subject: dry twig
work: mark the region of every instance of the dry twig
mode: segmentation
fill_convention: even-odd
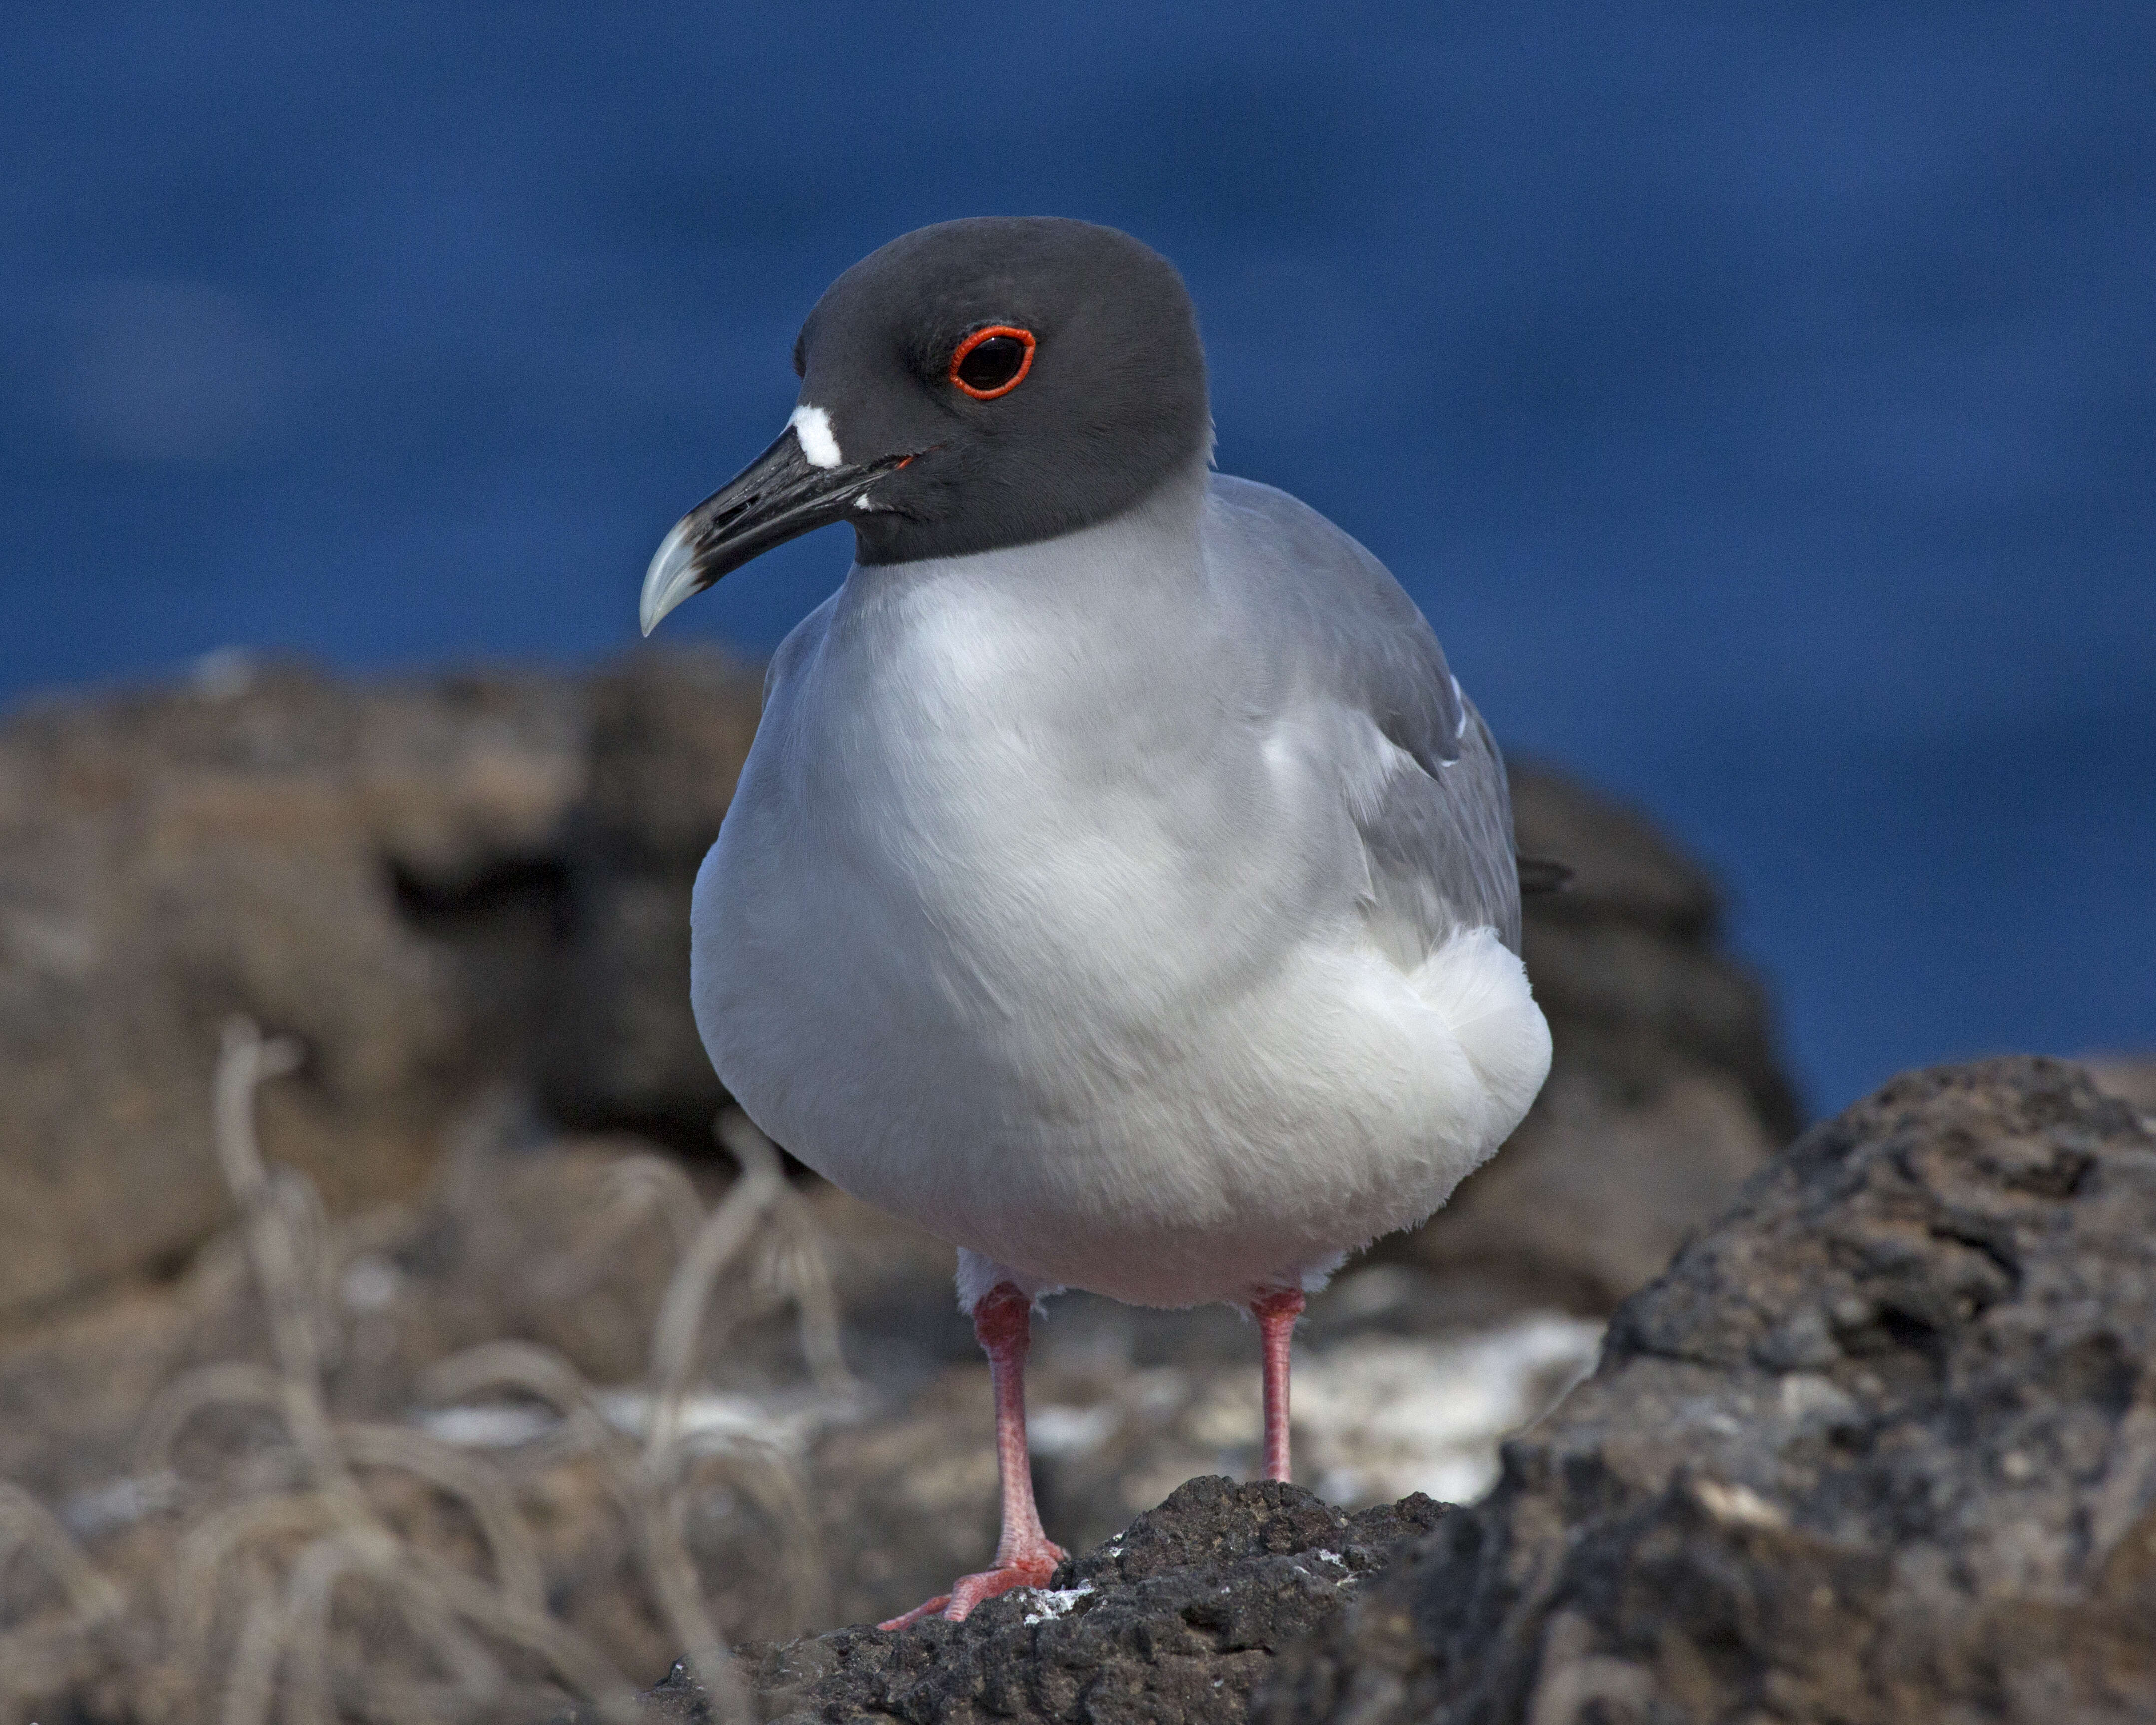
[[[566,1688],[612,1725],[639,1717],[634,1691],[599,1647],[550,1612],[538,1545],[505,1466],[409,1426],[336,1420],[324,1388],[340,1344],[334,1276],[341,1260],[314,1188],[300,1173],[264,1163],[255,1130],[256,1092],[300,1063],[298,1046],[236,1019],[226,1027],[213,1088],[218,1166],[238,1208],[246,1260],[269,1322],[272,1365],[226,1361],[181,1375],[154,1400],[136,1435],[135,1479],[182,1515],[167,1583],[162,1679],[207,1699],[201,1717],[230,1725],[331,1725],[345,1717],[454,1725],[529,1695],[535,1710]],[[737,1111],[717,1125],[742,1175],[709,1213],[681,1168],[658,1156],[624,1158],[608,1172],[614,1201],[601,1227],[606,1253],[584,1244],[577,1261],[600,1262],[654,1210],[675,1245],[675,1265],[654,1322],[639,1432],[611,1424],[594,1389],[563,1355],[528,1342],[490,1343],[439,1363],[422,1376],[421,1394],[439,1404],[509,1391],[538,1399],[555,1414],[554,1434],[519,1453],[565,1448],[597,1459],[660,1622],[702,1683],[719,1725],[752,1717],[747,1694],[712,1615],[686,1532],[698,1490],[716,1473],[757,1512],[788,1528],[783,1575],[798,1608],[807,1609],[822,1584],[814,1517],[797,1466],[759,1439],[695,1427],[691,1393],[721,1314],[737,1317],[741,1302],[716,1303],[718,1283],[753,1255],[752,1271],[736,1280],[755,1308],[773,1297],[792,1303],[803,1360],[818,1389],[832,1397],[855,1392],[840,1351],[838,1306],[813,1214],[787,1181],[776,1148]],[[0,1698],[73,1680],[86,1632],[119,1616],[125,1601],[49,1512],[19,1489],[0,1481],[0,1567],[34,1554],[65,1602],[65,1617],[0,1631]],[[221,1409],[267,1417],[278,1435],[257,1459],[275,1463],[274,1489],[180,1476],[184,1436],[199,1419]],[[388,1474],[407,1477],[454,1507],[476,1532],[482,1555],[475,1570],[400,1533],[375,1501]],[[358,1597],[410,1649],[411,1662],[350,1655]],[[560,1687],[536,1688],[539,1670]]]
[[[172,1445],[188,1420],[218,1404],[275,1409],[303,1465],[306,1488],[244,1502],[204,1516],[182,1536],[176,1570],[175,1628],[187,1665],[205,1672],[220,1596],[219,1579],[244,1553],[280,1539],[306,1538],[280,1589],[252,1568],[243,1571],[240,1624],[225,1671],[222,1715],[226,1725],[265,1725],[277,1705],[281,1671],[289,1717],[305,1725],[331,1725],[337,1713],[330,1643],[334,1596],[346,1577],[365,1577],[382,1586],[412,1634],[450,1674],[449,1717],[489,1703],[503,1689],[503,1667],[464,1625],[539,1657],[612,1722],[639,1717],[633,1688],[598,1650],[547,1614],[537,1550],[508,1486],[484,1463],[423,1434],[398,1427],[335,1423],[323,1396],[322,1369],[333,1346],[326,1231],[311,1187],[300,1175],[264,1168],[254,1133],[254,1097],[261,1083],[298,1065],[295,1045],[264,1040],[250,1023],[228,1024],[215,1087],[218,1165],[240,1209],[251,1263],[270,1319],[276,1369],[218,1366],[179,1380],[154,1407],[138,1448],[146,1466],[169,1469]],[[495,1577],[487,1582],[398,1537],[369,1502],[355,1470],[398,1470],[465,1508],[482,1532]]]

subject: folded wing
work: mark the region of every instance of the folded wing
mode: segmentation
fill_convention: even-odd
[[[1270,487],[1221,475],[1214,480],[1214,500],[1224,528],[1235,539],[1237,567],[1252,583],[1251,614],[1278,619],[1280,640],[1294,642],[1295,651],[1272,659],[1290,666],[1294,686],[1277,692],[1283,703],[1323,711],[1338,763],[1337,778],[1368,865],[1365,910],[1378,942],[1410,968],[1460,929],[1492,927],[1509,950],[1519,951],[1521,883],[1504,764],[1487,727],[1451,674],[1434,631],[1394,578],[1365,548],[1306,505]]]

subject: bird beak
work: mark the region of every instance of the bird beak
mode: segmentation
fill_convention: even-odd
[[[684,516],[668,533],[648,567],[640,596],[639,622],[645,636],[677,605],[762,553],[811,530],[842,520],[874,481],[911,461],[911,454],[889,456],[863,465],[813,465],[793,424],[742,472]]]

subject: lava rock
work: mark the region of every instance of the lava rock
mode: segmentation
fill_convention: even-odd
[[[301,1079],[265,1096],[265,1126],[338,1214],[413,1194],[441,1164],[450,1129],[480,1089],[506,1082],[538,1096],[557,1122],[592,1131],[638,1130],[701,1149],[722,1096],[696,1038],[687,1001],[689,884],[729,799],[760,709],[758,678],[722,654],[643,651],[595,675],[490,671],[370,684],[222,659],[187,685],[33,705],[0,724],[0,1317],[33,1311],[120,1276],[177,1265],[228,1216],[208,1143],[208,1089],[222,1021],[240,1013],[305,1046]]]
[[[1270,1725],[1407,1722],[1961,1719],[2127,1721],[2156,1711],[2156,1134],[2074,1065],[2018,1057],[1907,1076],[1807,1136],[1748,1184],[1735,1207],[1614,1316],[1601,1368],[1537,1429],[1507,1446],[1503,1481],[1483,1504],[1451,1515],[1411,1555],[1278,1665],[1253,1713]]]
[[[778,1645],[741,1650],[763,1718],[791,1725],[870,1717],[903,1718],[917,1725],[972,1725],[978,1720],[1199,1724],[1244,1720],[1254,1690],[1281,1649],[1332,1614],[1402,1541],[1430,1532],[1451,1512],[1421,1496],[1351,1516],[1286,1483],[1235,1484],[1219,1476],[1193,1479],[1111,1543],[1060,1567],[1046,1590],[1022,1589],[984,1604],[960,1625],[932,1618],[901,1632],[851,1628]],[[678,1671],[650,1697],[663,1717],[699,1722],[708,1716],[696,1685]]]

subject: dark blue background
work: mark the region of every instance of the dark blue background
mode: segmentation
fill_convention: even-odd
[[[1199,300],[1213,363],[1221,465],[1293,489],[1367,541],[1415,593],[1507,745],[1552,756],[1645,803],[1713,860],[1737,895],[1736,932],[1779,984],[1798,1065],[1816,1105],[1835,1106],[1901,1065],[1996,1049],[2156,1045],[2156,6],[2133,3],[1473,7],[1184,6],[1151,0],[1034,17],[964,7],[12,7],[0,101],[0,489],[7,522],[0,691],[166,671],[236,641],[374,668],[480,657],[582,658],[628,644],[643,562],[672,518],[772,437],[793,400],[788,344],[827,279],[884,239],[928,220],[981,212],[1076,213],[1131,228],[1179,261]],[[834,530],[774,554],[667,624],[765,649],[840,576],[848,547]]]

